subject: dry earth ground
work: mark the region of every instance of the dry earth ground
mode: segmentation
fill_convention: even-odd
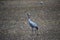
[[[0,1],[0,40],[32,40],[32,34],[31,36],[32,32],[31,34],[31,29],[28,24],[27,21],[27,15],[26,15],[28,12],[31,13],[31,19],[38,24],[39,29],[38,32],[38,36],[35,37],[34,40],[60,40],[60,0],[42,0],[43,2],[43,4],[41,4],[41,0],[22,0],[16,1],[18,0],[14,1]]]

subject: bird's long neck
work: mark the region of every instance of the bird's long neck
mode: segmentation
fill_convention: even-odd
[[[31,21],[31,19],[32,18],[28,17],[28,21]]]
[[[27,14],[28,21],[29,20],[31,20],[31,18],[30,14]]]
[[[29,20],[30,19],[31,19],[29,15],[27,16]]]

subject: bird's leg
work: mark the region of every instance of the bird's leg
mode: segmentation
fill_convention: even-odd
[[[35,34],[38,35],[38,30],[35,30]]]
[[[33,34],[33,27],[32,29],[32,36]]]
[[[34,40],[34,31],[32,27],[32,40]]]
[[[32,30],[32,34],[34,37],[35,32],[33,27]]]
[[[35,29],[35,33],[36,35],[36,31]]]
[[[35,36],[37,34],[37,30],[35,28]]]

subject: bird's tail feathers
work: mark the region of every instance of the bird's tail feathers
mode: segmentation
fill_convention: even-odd
[[[37,29],[38,31],[38,27],[34,27]]]

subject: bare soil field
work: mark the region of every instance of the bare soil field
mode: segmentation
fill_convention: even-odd
[[[4,1],[0,1],[0,40],[60,40],[60,0],[17,0],[9,1],[11,0],[7,1],[8,0]],[[32,30],[27,21],[28,19],[27,20],[27,15],[25,14],[30,13],[31,15],[31,19],[38,24],[38,29],[39,27],[37,34],[38,32],[38,35],[34,34],[33,36],[32,34]]]

